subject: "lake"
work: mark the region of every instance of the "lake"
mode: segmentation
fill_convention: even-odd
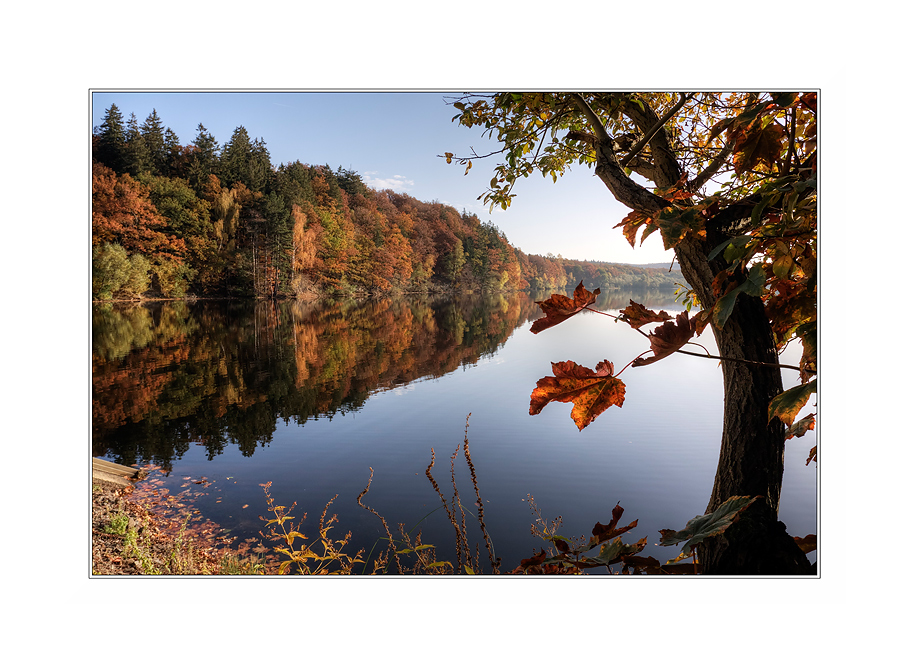
[[[570,359],[591,369],[605,357],[619,369],[649,349],[646,339],[626,325],[589,311],[534,336],[530,323],[543,314],[535,302],[549,295],[514,294],[421,296],[316,303],[207,301],[94,306],[92,318],[92,455],[127,465],[153,463],[168,471],[164,484],[176,494],[189,476],[212,482],[195,506],[239,540],[258,536],[267,507],[261,483],[272,482],[270,491],[278,505],[297,503],[296,517],[309,513],[303,529],[311,538],[325,503],[337,494],[330,513],[339,515],[335,538],[351,530],[353,547],[369,550],[386,534],[378,518],[356,504],[373,468],[373,481],[363,502],[381,513],[392,527],[421,525],[424,542],[436,544],[440,557],[454,561],[454,532],[425,472],[435,450],[433,474],[447,500],[451,495],[450,457],[463,442],[469,413],[468,437],[489,535],[506,571],[546,545],[531,533],[530,495],[545,518],[563,517],[562,536],[588,535],[596,522],[608,523],[617,502],[626,510],[620,526],[637,519],[637,527],[622,537],[628,543],[649,537],[643,554],[665,561],[678,555],[679,547],[658,547],[659,529],[679,529],[706,508],[713,484],[722,430],[722,373],[716,361],[676,354],[654,364],[622,372],[627,394],[622,408],[611,407],[580,433],[570,418],[571,404],[552,403],[536,416],[529,415],[529,399],[538,379],[551,374],[551,363]],[[814,432],[788,441],[780,516],[793,536],[817,533],[817,467],[804,462],[816,441]],[[600,295],[594,307],[615,314],[632,300],[673,315],[682,309],[667,292],[610,291]],[[460,451],[454,466],[463,505],[477,511],[469,470]],[[484,558],[483,538],[475,523],[467,525],[471,544],[479,543]],[[780,362],[798,366],[800,349],[786,349]],[[710,330],[695,340],[717,354]],[[785,387],[797,384],[797,371],[783,370]]]

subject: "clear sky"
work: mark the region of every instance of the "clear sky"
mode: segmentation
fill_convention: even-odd
[[[92,93],[92,125],[100,125],[105,111],[115,102],[126,120],[134,113],[140,125],[154,108],[164,126],[173,129],[182,144],[193,143],[200,122],[223,146],[238,126],[245,126],[251,138],[264,139],[274,165],[296,161],[355,170],[372,188],[405,192],[421,201],[438,201],[475,214],[503,230],[512,244],[530,254],[561,254],[564,258],[636,263],[671,261],[673,253],[664,251],[658,235],[652,235],[642,247],[632,249],[619,230],[612,229],[630,210],[616,201],[590,168],[577,166],[557,183],[537,173],[516,183],[516,197],[507,211],[493,210],[478,200],[492,176],[495,157],[476,161],[467,177],[456,161],[449,165],[440,155],[449,152],[466,156],[472,147],[481,155],[499,147],[482,136],[482,128],[465,128],[450,120],[457,112],[445,99],[458,93],[435,92],[98,92]]]

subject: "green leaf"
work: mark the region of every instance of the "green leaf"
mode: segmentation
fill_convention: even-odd
[[[736,240],[732,240],[734,241],[728,245],[723,255],[725,260],[731,265],[739,262],[748,255],[748,242],[736,243]],[[747,238],[750,240],[750,237],[744,237]]]
[[[792,269],[794,262],[792,255],[784,255],[776,258],[772,266],[773,273],[779,278],[784,279],[788,277]]]
[[[643,538],[636,543],[631,545],[623,543],[619,537],[602,545],[599,554],[598,560],[603,561],[607,564],[612,564],[621,560],[623,556],[631,556],[643,550],[647,543],[647,537]]]
[[[760,223],[763,212],[766,207],[771,204],[776,203],[779,197],[779,194],[775,193],[774,194],[764,195],[762,198],[760,203],[753,208],[751,219],[751,225],[755,228],[760,227]]]
[[[750,269],[747,279],[740,287],[743,293],[753,296],[759,297],[763,294],[765,279],[766,279],[764,271],[761,265],[757,264]]]
[[[757,297],[761,296],[763,292],[765,276],[763,269],[760,265],[754,265],[750,270],[746,280],[718,300],[715,305],[714,318],[715,325],[720,329],[724,326],[734,307],[735,301],[739,293],[742,293]]]
[[[722,252],[724,252],[727,246],[732,243],[734,239],[730,239],[725,241],[724,241],[713,249],[708,256],[707,261],[711,261]]]
[[[723,242],[714,248],[708,256],[707,260],[711,261],[728,247],[728,246],[733,245],[737,247],[743,247],[753,239],[750,235],[742,235]]]
[[[796,386],[780,394],[772,399],[770,403],[768,420],[777,417],[788,426],[792,426],[795,417],[798,413],[806,404],[812,393],[816,393],[817,380],[815,379],[808,383]]]
[[[660,531],[661,535],[660,546],[671,546],[687,540],[680,555],[689,556],[696,545],[708,538],[721,534],[736,521],[741,512],[758,499],[758,497],[734,496],[728,499],[713,512],[705,515],[695,517],[688,522],[685,528],[678,532],[666,529]]]

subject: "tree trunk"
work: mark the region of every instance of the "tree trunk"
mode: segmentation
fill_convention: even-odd
[[[725,534],[707,541],[698,549],[701,571],[707,574],[810,574],[810,564],[777,517],[782,482],[785,427],[777,418],[767,421],[770,400],[783,391],[780,369],[776,367],[722,360],[724,387],[724,425],[717,470],[707,512],[712,512],[731,496],[762,496],[763,500],[753,504]],[[760,298],[741,294],[737,299],[734,309],[722,329],[713,328],[720,356],[773,364],[779,363],[771,327]],[[707,240],[685,239],[676,249],[683,274],[695,290],[704,307],[709,309],[714,303],[712,279],[722,269],[723,259],[706,262],[708,247],[716,247],[723,239],[711,234]]]

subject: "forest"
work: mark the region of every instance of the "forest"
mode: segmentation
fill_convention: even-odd
[[[200,122],[193,143],[184,145],[153,109],[141,125],[133,113],[127,121],[114,103],[92,133],[92,293],[94,300],[195,297],[292,298],[311,299],[326,295],[381,294],[398,292],[564,290],[582,281],[592,288],[636,287],[669,290],[685,282],[679,271],[527,254],[510,244],[505,234],[489,222],[435,201],[426,203],[403,193],[369,188],[354,170],[296,162],[274,166],[263,138],[252,139],[241,124],[223,146]]]

